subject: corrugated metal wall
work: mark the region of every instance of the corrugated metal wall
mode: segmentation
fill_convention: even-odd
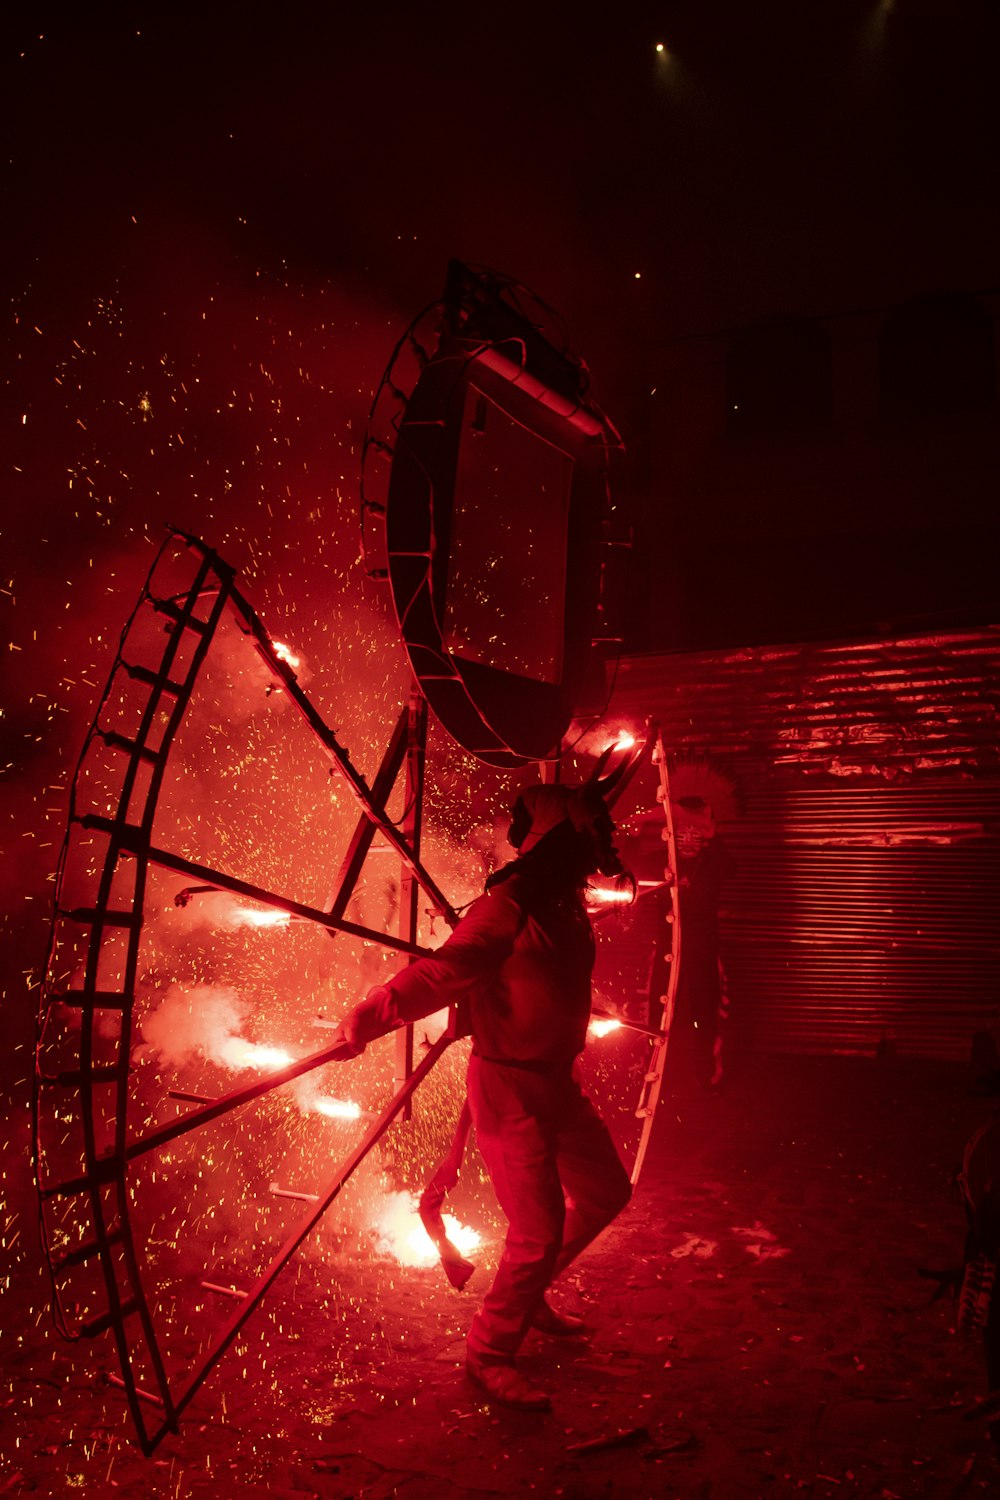
[[[1000,630],[982,629],[903,640],[626,658],[621,664],[611,711],[625,718],[657,717],[669,749],[678,754],[711,754],[730,771],[744,795],[745,813],[720,829],[738,861],[739,873],[727,886],[721,927],[732,1010],[733,1045],[790,1051],[871,1052],[884,1038],[908,1054],[965,1058],[974,1032],[1000,1022]]]

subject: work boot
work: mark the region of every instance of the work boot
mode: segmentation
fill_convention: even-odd
[[[544,1334],[555,1337],[579,1337],[587,1331],[584,1320],[574,1315],[558,1313],[544,1298],[531,1318],[531,1327]]]
[[[478,1363],[469,1358],[466,1365],[468,1379],[493,1401],[509,1407],[529,1411],[547,1411],[551,1409],[551,1400],[547,1392],[535,1385],[520,1373],[512,1363]]]

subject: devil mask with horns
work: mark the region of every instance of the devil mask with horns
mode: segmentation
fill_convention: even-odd
[[[601,775],[609,755],[607,751],[584,786],[574,787],[562,783],[532,786],[519,793],[513,808],[508,840],[518,852],[518,859],[494,874],[486,884],[489,889],[515,872],[524,873],[530,868],[550,878],[580,888],[595,874],[632,880],[630,873],[623,865],[613,842],[615,827],[608,807],[623,789],[638,757],[626,757],[619,767],[602,779]]]

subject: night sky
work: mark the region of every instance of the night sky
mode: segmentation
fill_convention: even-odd
[[[590,9],[558,3],[488,8],[429,5],[35,7],[1,23],[10,144],[4,155],[6,342],[2,601],[5,621],[4,889],[16,929],[47,900],[70,771],[116,641],[167,520],[202,536],[234,564],[273,634],[292,631],[310,661],[316,698],[333,719],[346,713],[362,768],[370,770],[407,678],[388,602],[358,566],[358,453],[373,392],[401,328],[440,292],[449,256],[496,267],[526,283],[559,310],[632,457],[628,488],[638,518],[669,515],[670,497],[653,492],[649,454],[659,412],[652,394],[665,350],[781,310],[818,316],[893,304],[935,290],[974,292],[998,286],[997,49],[1000,8],[993,0],[877,0],[755,5],[699,2]],[[629,646],[663,647],[638,609]],[[716,605],[736,627],[742,605],[730,581]],[[846,624],[832,605],[831,633]]]

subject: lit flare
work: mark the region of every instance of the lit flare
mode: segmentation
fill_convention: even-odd
[[[230,919],[233,927],[278,928],[288,926],[291,921],[291,913],[275,909],[264,910],[239,906],[234,908]]]
[[[300,667],[302,658],[291,647],[282,642],[274,641],[272,644],[276,655],[295,671]]]
[[[330,1118],[347,1119],[359,1119],[362,1113],[360,1105],[353,1101],[337,1099],[331,1096],[319,1096],[313,1100],[310,1106],[312,1110]]]
[[[401,1264],[418,1267],[431,1267],[439,1262],[439,1252],[419,1219],[416,1197],[406,1192],[390,1193],[378,1210],[374,1225],[377,1236],[377,1247],[379,1251],[393,1255]],[[481,1242],[481,1235],[473,1228],[463,1225],[450,1214],[444,1213],[443,1220],[448,1239],[464,1255],[476,1249]]]
[[[276,1069],[290,1065],[295,1060],[291,1054],[280,1048],[255,1044],[237,1036],[229,1036],[221,1042],[215,1055],[215,1060],[232,1069],[254,1068],[259,1069]]]

